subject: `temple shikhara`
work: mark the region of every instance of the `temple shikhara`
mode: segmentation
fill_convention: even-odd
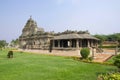
[[[92,46],[97,47],[98,45],[98,39],[94,37],[91,35],[90,34],[88,31],[75,31],[67,30],[63,32],[56,33],[52,32],[45,32],[43,28],[40,28],[38,27],[36,22],[30,17],[24,27],[22,31],[22,33],[19,38],[19,40],[20,48],[25,49],[34,49],[49,50],[51,49],[56,50],[71,49],[79,49],[85,47],[94,47]]]

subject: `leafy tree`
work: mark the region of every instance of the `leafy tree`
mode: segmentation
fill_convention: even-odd
[[[10,44],[10,46],[15,47],[19,44],[19,40],[17,38],[16,40],[12,40]]]
[[[102,41],[105,41],[106,40],[106,36],[105,35],[101,35],[97,34],[98,35],[94,35],[94,37],[98,38]]]
[[[100,45],[101,47],[103,43],[107,38],[107,36],[105,35],[97,35],[99,34],[93,36],[99,39],[100,39]]]
[[[95,37],[99,39],[100,39],[100,43],[102,47],[102,43],[105,41],[118,41],[120,47],[120,33],[113,33],[115,34],[104,35],[100,35],[98,34],[93,36]]]
[[[118,41],[120,47],[120,33],[116,33],[115,35],[116,37],[117,42]]]
[[[108,35],[107,40],[110,41],[118,41],[120,47],[120,33],[113,33],[115,34]]]
[[[3,47],[7,46],[8,43],[4,40],[0,40],[0,48],[5,48]]]

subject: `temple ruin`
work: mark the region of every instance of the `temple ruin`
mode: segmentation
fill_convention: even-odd
[[[99,40],[91,35],[90,34],[88,31],[75,31],[67,30],[63,32],[56,33],[52,32],[45,32],[43,28],[40,28],[38,27],[36,22],[30,17],[24,27],[22,31],[22,33],[20,37],[19,36],[19,40],[20,48],[25,49],[40,49],[45,50],[43,49],[47,50],[52,49],[58,50],[65,49],[77,49],[85,47],[94,47],[92,46],[96,47],[98,46],[98,42]]]

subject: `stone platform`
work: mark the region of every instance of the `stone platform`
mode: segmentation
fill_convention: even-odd
[[[65,56],[72,57],[73,56],[78,57],[82,56],[80,54],[80,50],[72,50],[66,51],[62,50],[64,51],[58,50],[53,50],[51,53],[47,50],[21,50],[19,51],[27,52],[31,52],[37,54],[41,54],[50,55],[61,56]],[[92,61],[97,62],[104,62],[105,61],[114,55],[114,50],[104,50],[104,52],[102,53],[95,53],[94,56],[94,60]]]

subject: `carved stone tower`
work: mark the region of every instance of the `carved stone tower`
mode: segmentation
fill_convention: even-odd
[[[22,31],[22,36],[28,36],[36,33],[38,29],[37,24],[30,16],[30,20],[29,18],[28,20]]]
[[[52,37],[50,33],[49,32],[45,32],[43,28],[39,27],[41,28],[37,27],[37,23],[31,18],[31,15],[30,17],[27,21],[22,31],[22,33],[20,37],[19,36],[19,40],[20,48],[27,49],[42,49],[46,47],[47,46],[48,47],[49,46],[49,42]]]

